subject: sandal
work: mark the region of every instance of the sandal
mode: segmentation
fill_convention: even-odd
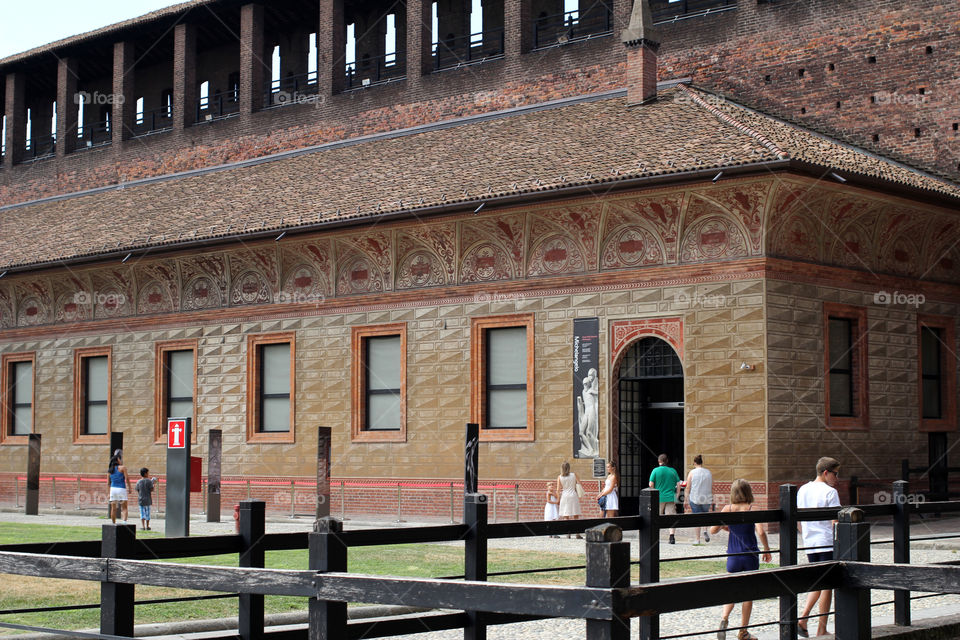
[[[720,624],[719,629],[717,633],[717,640],[725,640],[726,636],[726,630],[728,626],[728,619],[722,617]]]
[[[751,635],[747,629],[741,629],[738,633],[738,640],[758,640],[756,636]]]
[[[798,623],[797,627],[798,633],[798,637],[804,638],[808,638],[809,634],[808,629],[804,626],[803,626]]]

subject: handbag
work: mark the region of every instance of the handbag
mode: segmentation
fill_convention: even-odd
[[[603,496],[598,497],[597,502],[601,510],[606,510],[606,508],[607,496],[605,495]]]
[[[576,491],[578,498],[582,498],[584,496],[585,492],[585,491],[581,483],[578,482],[576,485]]]

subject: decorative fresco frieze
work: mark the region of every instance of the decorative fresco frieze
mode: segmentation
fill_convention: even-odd
[[[766,177],[724,181],[719,184],[678,187],[651,192],[604,195],[589,198],[431,220],[412,220],[308,236],[289,236],[281,242],[267,241],[100,266],[57,270],[0,278],[0,328],[12,328],[251,305],[286,304],[320,304],[333,297],[426,289],[432,287],[585,274],[647,267],[705,263],[768,256],[944,282],[960,283],[960,218],[953,212],[802,178]]]

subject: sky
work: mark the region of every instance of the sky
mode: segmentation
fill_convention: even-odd
[[[0,59],[58,40],[139,16],[157,9],[178,4],[182,0],[0,0],[3,18],[0,22]]]

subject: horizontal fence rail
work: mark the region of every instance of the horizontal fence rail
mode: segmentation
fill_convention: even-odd
[[[658,639],[660,614],[755,599],[780,598],[781,620],[749,626],[780,625],[780,639],[797,638],[797,594],[812,590],[837,589],[837,638],[854,638],[870,627],[869,589],[893,589],[896,623],[909,625],[910,592],[960,593],[960,564],[909,565],[909,514],[960,512],[960,502],[912,503],[906,501],[908,483],[896,482],[891,503],[853,508],[796,509],[796,486],[781,487],[781,509],[659,516],[658,492],[643,491],[640,515],[577,520],[488,523],[489,500],[484,494],[464,494],[463,524],[343,531],[341,522],[333,518],[317,519],[314,532],[264,534],[264,502],[250,499],[240,504],[239,535],[138,540],[133,525],[104,525],[102,541],[0,545],[0,573],[101,582],[101,633],[106,636],[132,636],[134,604],[133,593],[133,584],[208,591],[224,594],[199,598],[239,597],[239,637],[252,638],[263,635],[263,596],[280,595],[307,598],[310,613],[308,629],[284,631],[284,639],[378,637],[445,629],[466,629],[469,637],[481,637],[486,626],[549,618],[584,619],[587,639],[629,638],[628,618],[639,617],[643,640]],[[776,522],[781,529],[780,568],[659,582],[659,531],[664,528],[726,525]],[[347,572],[347,553],[352,546],[463,541],[464,576],[417,578],[360,575]],[[580,533],[587,529],[585,565],[488,573],[487,542],[492,539]],[[839,519],[833,562],[797,565],[797,522]],[[587,582],[579,587],[487,582],[489,576],[585,569]],[[368,621],[347,621],[347,601],[446,610]],[[894,545],[894,563],[868,564],[870,544],[868,518],[894,517],[893,539],[878,541]],[[264,568],[264,551],[309,549],[309,568],[302,570]],[[241,567],[173,564],[154,560],[232,554],[239,555]],[[641,560],[630,561],[630,543],[622,541],[623,530],[638,531]],[[630,584],[630,566],[639,566],[639,583]]]

